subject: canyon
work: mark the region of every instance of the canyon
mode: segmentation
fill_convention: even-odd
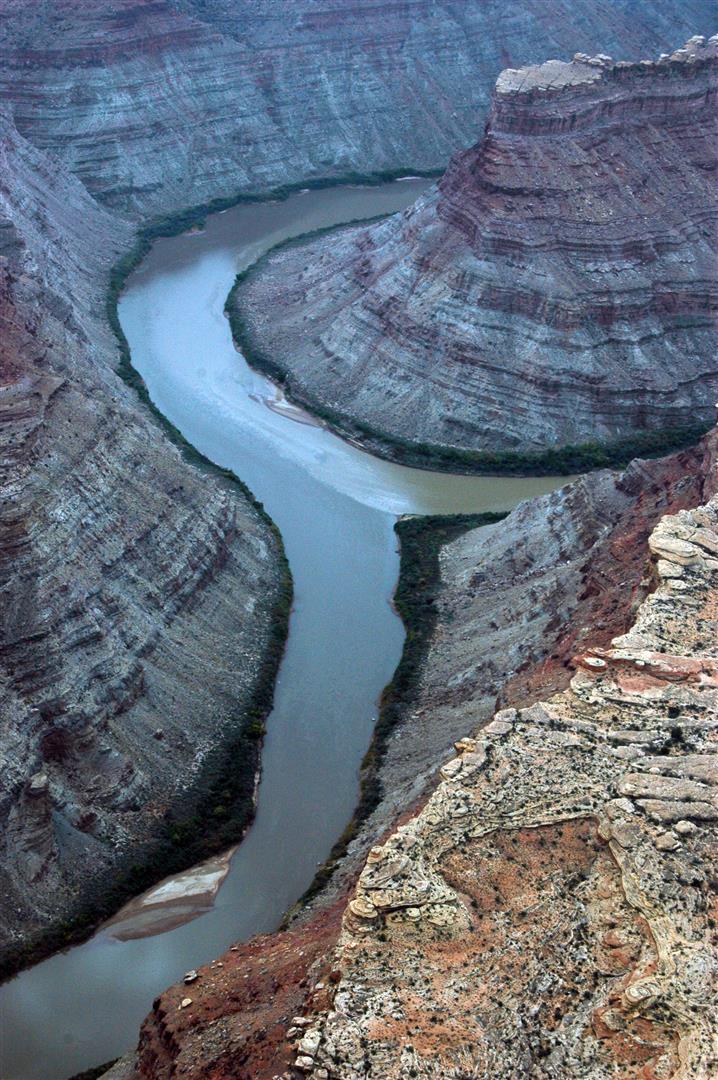
[[[154,234],[193,221],[191,215],[157,225],[157,217],[307,180],[441,167],[452,150],[471,141],[498,69],[563,47],[588,49],[594,40],[636,56],[663,48],[709,20],[712,7],[701,0],[675,5],[575,5],[553,21],[534,0],[473,11],[462,3],[372,4],[370,17],[358,19],[353,8],[295,2],[279,16],[273,4],[140,0],[94,5],[6,0],[0,25],[0,250],[4,439],[2,695],[3,751],[2,954],[12,968],[44,941],[59,944],[83,921],[118,904],[112,885],[130,853],[136,888],[152,876],[146,844],[164,830],[167,809],[193,817],[193,802],[218,766],[206,753],[240,738],[244,769],[233,840],[247,816],[259,742],[242,736],[266,707],[288,588],[277,536],[245,493],[171,443],[118,373],[124,362],[104,313],[122,279],[112,268],[132,261],[138,226],[154,218]]]
[[[143,0],[95,5],[6,0],[0,28],[0,403],[4,466],[0,534],[2,590],[0,948],[6,972],[84,932],[132,891],[240,836],[251,818],[263,728],[285,633],[291,590],[280,537],[261,506],[236,478],[208,464],[150,407],[142,380],[131,373],[113,309],[124,273],[149,242],[241,197],[270,197],[300,184],[440,170],[456,148],[473,143],[491,99],[488,133],[476,148],[458,153],[435,191],[392,220],[277,251],[236,292],[234,309],[301,398],[363,444],[386,454],[405,440],[458,451],[528,453],[592,437],[610,441],[655,427],[691,433],[711,423],[715,398],[715,147],[708,128],[715,107],[716,42],[696,38],[656,63],[639,61],[708,26],[708,3],[572,4],[373,3],[359,14],[353,4]],[[422,602],[431,610],[418,674],[364,775],[377,792],[327,874],[282,932],[241,944],[156,1000],[136,1052],[113,1069],[112,1077],[328,1075],[516,1075],[527,1063],[593,1077],[617,1063],[627,1077],[710,1076],[709,981],[716,954],[707,946],[715,720],[715,439],[674,456],[593,474],[444,544]],[[471,311],[493,312],[491,332],[517,364],[509,384],[484,365],[476,392]],[[538,326],[560,378],[527,378]],[[204,828],[233,759],[230,822]],[[535,184],[537,170],[556,180],[567,156],[572,128],[575,182],[552,191]],[[591,52],[517,73],[514,66],[578,50]],[[597,354],[606,383],[587,377],[582,348]],[[429,351],[445,357],[439,385],[425,366]],[[417,304],[406,342],[401,303]],[[634,61],[592,57],[597,45]],[[441,301],[452,319],[425,321]],[[436,772],[454,741],[461,756]],[[540,992],[553,1011],[531,1011]],[[484,242],[483,278],[473,260]]]
[[[694,33],[710,33],[715,10],[709,0],[656,0],[649,4],[612,0],[598,7],[589,0],[516,0],[468,4],[463,0],[284,0],[280,7],[270,0],[120,0],[88,6],[74,0],[5,0],[0,28],[0,101],[7,101],[20,133],[66,165],[104,205],[146,217],[185,209],[190,205],[247,191],[265,193],[286,183],[400,170],[441,170],[455,149],[474,142],[500,69],[600,46],[626,58],[656,55]]]
[[[369,447],[402,461],[451,462],[458,468],[512,466],[516,471],[559,462],[558,449],[596,442],[626,449],[652,433],[665,443],[671,431],[711,426],[718,385],[716,336],[718,217],[715,193],[718,75],[718,40],[697,38],[657,61],[626,62],[579,54],[573,60],[504,71],[497,82],[483,138],[471,149],[457,153],[437,186],[406,213],[368,227],[358,226],[273,252],[238,283],[233,302],[240,342],[252,361],[284,379],[290,394]],[[585,464],[602,463],[594,451]]]
[[[2,520],[3,660],[0,710],[3,718],[1,795],[3,833],[0,862],[3,902],[0,920],[3,960],[14,964],[51,929],[62,935],[77,917],[94,918],[118,900],[103,892],[131,866],[161,857],[154,844],[166,827],[167,810],[177,811],[176,827],[194,812],[198,790],[218,766],[217,739],[234,740],[247,761],[238,813],[248,816],[259,742],[245,737],[248,714],[268,677],[267,664],[285,584],[280,542],[268,521],[234,483],[189,464],[114,371],[118,348],[104,316],[109,267],[128,245],[132,233],[90,197],[79,181],[25,141],[3,115],[0,157],[0,261],[3,481]]]
[[[382,797],[323,890],[278,934],[238,945],[157,1000],[142,1029],[137,1055],[115,1066],[117,1078],[211,1077],[466,1077],[535,1075],[648,1077],[711,1076],[711,1009],[715,962],[714,893],[716,794],[715,615],[717,447],[712,433],[699,448],[658,461],[634,463],[624,474],[600,472],[518,507],[500,523],[466,531],[440,548],[440,577],[430,596],[439,610],[418,685],[391,737],[379,769]],[[449,758],[453,738],[460,756]]]

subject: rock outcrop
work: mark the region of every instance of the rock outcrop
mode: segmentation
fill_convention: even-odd
[[[235,296],[236,321],[249,357],[285,373],[291,392],[370,445],[425,457],[447,450],[532,453],[598,440],[609,444],[648,431],[711,423],[718,390],[717,159],[718,36],[706,42],[698,37],[656,62],[617,62],[580,54],[572,61],[504,71],[498,80],[484,136],[474,148],[456,155],[439,184],[407,211],[372,226],[356,226],[274,252],[241,282]]]
[[[0,404],[6,485],[0,506],[3,617],[0,692],[2,739],[0,886],[4,896],[0,926],[3,942],[23,946],[76,914],[89,894],[116,876],[130,849],[137,854],[162,825],[167,809],[193,792],[211,746],[220,746],[238,728],[266,653],[272,610],[281,588],[278,543],[268,524],[237,489],[183,461],[116,374],[117,350],[105,319],[109,267],[129,251],[138,221],[217,199],[315,178],[411,167],[437,169],[455,147],[469,142],[497,70],[560,48],[618,47],[652,53],[694,28],[704,29],[713,9],[707,0],[637,4],[580,2],[548,10],[544,0],[523,0],[495,10],[454,0],[371,4],[369,9],[303,0],[278,5],[251,0],[126,0],[90,5],[71,0],[5,0],[0,24]]]
[[[718,578],[718,499],[662,519],[650,538],[657,588],[641,605],[634,626],[607,648],[582,652],[569,689],[527,709],[503,709],[477,736],[458,743],[459,755],[442,766],[442,782],[421,812],[371,853],[347,912],[333,961],[338,973],[329,1007],[310,1018],[311,1051],[296,1060],[303,1074],[318,1077],[496,1077],[535,1076],[710,1077],[716,1072],[715,824],[718,819],[718,657],[716,650],[716,582]]]
[[[252,1077],[258,1080],[300,1074],[336,1078],[547,1076],[708,1077],[714,946],[709,944],[714,864],[716,693],[715,598],[718,470],[714,435],[699,450],[654,462],[637,462],[622,476],[603,472],[518,507],[502,523],[466,533],[442,550],[437,627],[412,707],[388,745],[381,772],[385,795],[327,888],[284,934],[257,941],[244,963],[235,949],[201,972],[186,1009],[179,1009],[186,987],[173,987],[157,1001],[145,1024],[130,1077],[161,1080],[180,1066],[187,1077]],[[459,757],[447,763],[432,796],[430,771],[460,730]],[[516,703],[493,716],[492,697],[497,692]],[[285,1038],[277,1021],[276,993],[286,1005]],[[336,909],[346,904],[340,939]]]
[[[76,178],[21,137],[6,116],[0,115],[0,434],[5,469],[0,504],[0,586],[2,598],[0,789],[0,890],[3,896],[0,930],[3,951],[26,945],[89,907],[97,893],[129,860],[142,863],[142,845],[161,830],[166,811],[191,798],[210,749],[240,734],[268,650],[275,608],[283,587],[279,544],[270,526],[237,487],[188,465],[114,371],[116,344],[104,317],[109,266],[128,247],[133,230],[100,207]],[[257,751],[256,739],[248,752],[250,798]]]
[[[655,54],[690,33],[709,32],[715,10],[709,0],[594,3],[590,0],[511,0],[503,4],[468,4],[463,0],[382,0],[342,4],[328,0],[144,0],[117,0],[90,5],[73,0],[5,0],[0,28],[0,97],[9,103],[20,132],[39,147],[57,156],[103,203],[151,216],[246,190],[260,190],[313,178],[402,169],[441,169],[455,150],[474,141],[496,76],[502,68],[577,49],[602,48],[632,57]]]

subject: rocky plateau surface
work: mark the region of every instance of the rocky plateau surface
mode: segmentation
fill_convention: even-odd
[[[343,930],[331,961],[334,972],[330,1002],[303,1027],[295,1067],[306,1076],[341,1078],[574,1076],[579,1077],[707,1077],[716,1075],[716,821],[718,817],[718,679],[716,583],[718,572],[718,499],[662,519],[649,539],[657,588],[642,602],[632,628],[605,648],[587,649],[578,656],[570,688],[528,708],[501,710],[477,736],[458,742],[458,755],[441,767],[442,781],[421,812],[371,852],[344,917]]]
[[[636,462],[622,475],[603,471],[518,507],[502,523],[467,532],[441,551],[437,621],[415,697],[386,748],[380,772],[384,795],[325,889],[282,933],[238,946],[159,998],[143,1027],[137,1055],[123,1062],[115,1075],[133,1080],[166,1080],[170,1077],[258,1080],[303,1075],[337,1078],[548,1076],[657,1080],[713,1076],[715,940],[716,700],[716,574],[718,570],[718,452],[714,433],[699,448],[660,461]],[[459,755],[434,774],[455,739]]]
[[[654,54],[693,33],[709,32],[715,11],[709,0],[594,3],[590,0],[480,0],[282,0],[118,0],[87,5],[76,0],[4,0],[0,25],[0,100],[6,100],[21,134],[62,161],[103,203],[152,216],[249,189],[259,191],[312,178],[401,169],[442,169],[453,151],[474,141],[495,79],[501,68],[596,45],[629,57]]]
[[[413,446],[420,456],[436,449],[533,452],[597,440],[609,443],[647,431],[711,423],[718,389],[716,314],[718,307],[718,129],[718,38],[696,38],[656,61],[626,62],[579,53],[573,60],[504,71],[497,82],[484,135],[474,147],[455,156],[440,183],[408,210],[370,226],[356,226],[276,250],[241,282],[234,296],[237,326],[251,359],[283,374],[294,396],[321,409],[332,422],[374,445]]]

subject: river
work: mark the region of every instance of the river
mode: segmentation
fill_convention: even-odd
[[[451,476],[394,465],[371,456],[341,440],[284,401],[273,385],[248,367],[233,345],[222,307],[237,272],[281,240],[321,227],[404,209],[427,187],[426,180],[411,179],[370,187],[341,186],[298,193],[283,201],[241,205],[210,218],[205,229],[158,241],[130,279],[118,309],[134,362],[158,408],[203,455],[241,476],[281,529],[294,580],[295,598],[286,653],[280,669],[274,708],[268,721],[256,820],[234,857],[214,905],[200,917],[160,934],[120,941],[122,919],[99,930],[89,941],[37,964],[0,988],[0,1075],[3,1080],[58,1080],[130,1050],[154,997],[187,970],[215,958],[233,942],[276,927],[283,913],[301,895],[350,817],[357,799],[359,766],[370,739],[381,689],[390,679],[402,651],[403,629],[390,604],[399,568],[393,525],[398,515],[496,510],[556,487],[565,480]]]

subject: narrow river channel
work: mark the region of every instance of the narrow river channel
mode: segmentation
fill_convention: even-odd
[[[209,219],[205,230],[158,242],[130,280],[119,311],[134,361],[156,405],[204,455],[242,477],[281,529],[295,583],[295,600],[288,642],[266,738],[256,821],[235,856],[213,907],[197,918],[163,933],[121,940],[122,920],[99,930],[89,941],[35,966],[0,988],[1,1080],[58,1080],[130,1050],[154,996],[188,970],[216,957],[233,942],[275,928],[285,910],[301,895],[351,815],[357,796],[359,766],[371,736],[379,695],[400,657],[404,631],[390,604],[399,568],[393,525],[398,515],[497,510],[557,487],[564,480],[450,476],[391,465],[352,447],[283,402],[273,385],[249,368],[234,348],[222,308],[236,273],[280,240],[321,227],[404,209],[425,189],[427,181],[410,179],[374,187],[340,187],[299,193],[282,202],[243,205]]]

